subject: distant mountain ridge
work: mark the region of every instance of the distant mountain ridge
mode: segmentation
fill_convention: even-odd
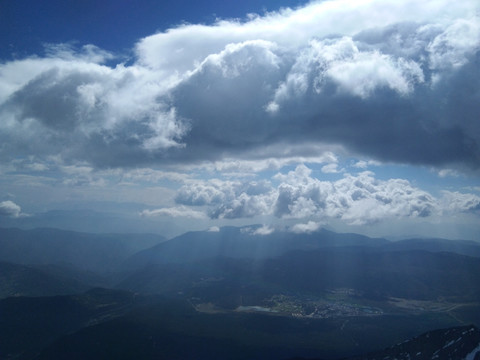
[[[114,271],[121,265],[124,270],[137,269],[151,263],[178,263],[193,262],[218,257],[262,259],[274,258],[293,250],[303,250],[307,251],[327,248],[346,247],[358,247],[389,251],[423,250],[433,252],[451,252],[472,257],[480,257],[480,242],[460,240],[430,239],[411,239],[391,241],[381,238],[374,238],[352,233],[337,233],[323,229],[307,234],[298,234],[280,230],[267,235],[256,234],[259,225],[241,227],[223,227],[216,231],[202,231],[188,232],[169,240],[159,235],[151,234],[104,234],[86,233],[48,228],[39,228],[31,230],[22,230],[15,228],[0,228],[0,261],[27,265],[52,264],[73,266],[81,269],[99,272]]]
[[[276,232],[266,235],[255,234],[257,227],[253,226],[245,227],[223,227],[216,231],[202,231],[188,232],[165,242],[139,252],[131,257],[126,263],[127,267],[133,268],[150,263],[182,263],[202,260],[219,257],[261,259],[274,258],[293,250],[312,250],[329,247],[358,246],[377,247],[383,245],[387,245],[390,241],[379,238],[370,238],[366,236],[352,233],[346,234],[337,233],[322,229],[314,233],[302,234],[287,232]]]
[[[305,250],[305,251],[339,247],[354,247],[373,248],[383,251],[398,251],[421,250],[433,252],[451,252],[467,256],[480,257],[480,242],[461,240],[429,239],[411,239],[391,241],[381,238],[372,238],[362,235],[351,233],[337,233],[323,229],[310,233],[299,234],[285,231],[279,231],[266,235],[256,234],[257,226],[248,226],[244,227],[222,227],[217,232],[207,231],[201,231],[189,232],[134,254],[126,263],[127,268],[135,268],[151,263],[182,263],[220,257],[262,259],[278,257],[292,250]]]
[[[325,294],[329,289],[344,288],[352,289],[365,297],[382,301],[392,297],[431,301],[441,298],[445,301],[461,302],[480,301],[480,257],[461,255],[469,251],[473,253],[480,245],[471,242],[439,240],[439,247],[433,239],[422,243],[419,250],[414,241],[397,242],[393,243],[384,239],[374,239],[354,234],[339,234],[324,230],[308,234],[295,234],[283,232],[266,235],[256,235],[253,227],[236,228],[226,227],[217,232],[190,232],[137,253],[126,260],[122,267],[126,275],[117,283],[116,288],[143,293],[170,294],[183,293],[232,308],[242,305],[241,300],[251,299],[249,305],[257,305],[263,299],[279,293],[294,292],[298,293]],[[445,251],[447,246],[457,251]]]
[[[433,239],[409,239],[401,241],[392,241],[355,234],[340,234],[323,229],[306,235],[279,231],[266,235],[257,234],[258,226],[224,227],[216,231],[203,231],[189,232],[167,241],[160,236],[148,234],[93,234],[51,229],[20,230],[13,228],[0,228],[0,261],[11,264],[0,282],[0,295],[48,295],[72,293],[76,289],[84,291],[87,286],[108,286],[142,292],[167,293],[188,288],[203,278],[223,278],[227,282],[234,278],[238,284],[267,284],[283,289],[287,288],[316,291],[339,287],[356,288],[372,295],[410,297],[423,299],[451,295],[475,300],[480,296],[478,286],[474,285],[480,272],[480,244],[472,241]],[[105,281],[97,274],[109,274],[109,280]],[[29,283],[33,285],[44,282],[43,290],[37,286],[25,286]],[[15,264],[29,267],[12,269]],[[222,286],[212,282],[209,286]]]
[[[120,262],[138,251],[152,246],[166,240],[162,236],[150,234],[93,234],[47,228],[41,228],[30,230],[22,230],[15,228],[0,228],[0,261],[26,265],[61,264],[75,267],[79,269],[101,272],[113,271]]]
[[[53,274],[33,267],[3,262],[0,262],[0,299],[11,296],[41,296],[74,294],[83,292],[89,289],[90,286],[78,280],[57,274]]]
[[[390,251],[395,250],[422,250],[438,252],[450,252],[475,257],[480,257],[480,242],[468,240],[450,240],[435,238],[409,238],[403,240],[393,241],[389,243],[384,247]]]

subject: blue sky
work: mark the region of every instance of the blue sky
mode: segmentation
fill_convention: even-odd
[[[480,23],[478,2],[365,0],[360,1],[334,0],[313,2],[301,1],[228,2],[88,1],[3,1],[0,7],[0,226],[53,226],[88,231],[151,231],[171,236],[191,229],[206,229],[226,225],[263,224],[261,232],[284,231],[309,232],[323,227],[378,236],[402,237],[414,235],[477,239],[480,232],[480,76],[479,69]]]
[[[133,44],[141,38],[183,23],[212,23],[218,18],[243,18],[249,13],[262,13],[277,10],[281,7],[296,7],[307,2],[302,0],[258,1],[249,0],[243,1],[219,1],[201,0],[197,1],[183,0],[173,2],[153,0],[134,1],[130,0],[106,0],[101,2],[90,0],[50,0],[46,1],[21,0],[17,1],[1,1],[0,6],[0,36],[1,42],[0,55],[5,59],[43,53],[45,43],[58,43],[93,44],[104,49],[129,55]]]

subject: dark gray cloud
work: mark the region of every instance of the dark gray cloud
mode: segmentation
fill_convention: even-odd
[[[419,62],[394,57],[393,53],[361,52],[361,46],[350,39],[341,38],[323,41],[329,45],[316,43],[312,48],[304,51],[292,66],[287,60],[280,66],[276,57],[270,56],[269,71],[265,70],[264,57],[258,58],[265,50],[261,45],[249,44],[249,63],[243,63],[242,73],[229,76],[222,75],[223,67],[230,68],[230,63],[207,64],[175,89],[174,103],[180,115],[191,120],[192,127],[185,139],[192,153],[205,156],[202,151],[232,152],[279,142],[295,144],[301,141],[344,145],[347,149],[384,161],[441,166],[448,164],[461,164],[476,168],[480,165],[480,133],[478,125],[480,82],[478,52],[474,52],[463,59],[461,66],[450,68],[439,75],[433,69],[430,61]],[[413,58],[422,58],[427,46],[416,50]],[[416,30],[420,27],[409,24],[407,29]],[[339,60],[330,60],[324,59],[335,55]]]
[[[59,155],[68,161],[86,161],[98,167],[123,166],[150,162],[155,158],[164,158],[164,149],[182,146],[177,140],[187,128],[181,121],[177,121],[174,109],[169,108],[158,102],[156,98],[161,91],[158,86],[151,87],[139,69],[119,67],[112,69],[82,58],[79,53],[80,59],[61,59],[25,60],[11,65],[21,71],[30,66],[32,72],[38,74],[10,94],[0,106],[0,111],[4,120],[0,135],[3,145],[1,155],[5,157],[35,155],[40,156]]]

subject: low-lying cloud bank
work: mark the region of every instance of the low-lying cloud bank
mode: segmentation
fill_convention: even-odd
[[[299,9],[287,9],[241,20],[222,20],[210,25],[182,25],[140,40],[134,48],[135,60],[132,64],[105,65],[116,57],[90,44],[76,50],[64,45],[51,46],[43,57],[36,56],[0,64],[0,158],[5,162],[19,157],[60,155],[66,162],[83,161],[95,167],[135,166],[156,163],[188,163],[200,161],[245,158],[266,148],[279,150],[305,143],[335,145],[351,153],[369,156],[377,160],[455,168],[479,169],[480,163],[480,123],[478,119],[480,99],[480,35],[479,4],[476,0],[452,1],[441,0],[413,1],[374,0],[357,2],[337,0],[313,2]],[[283,216],[296,213],[279,204],[276,211]],[[404,213],[430,211],[426,205],[420,209],[403,209]],[[233,216],[226,211],[219,211],[218,216]],[[258,205],[243,205],[247,212]],[[308,149],[298,156],[312,156]],[[287,197],[289,189],[278,189]],[[341,216],[349,216],[354,210],[350,209]]]
[[[208,215],[212,219],[230,219],[253,218],[263,216],[272,216],[282,219],[294,219],[301,222],[291,229],[299,232],[314,231],[323,223],[327,223],[334,219],[338,219],[350,225],[365,225],[393,219],[432,218],[468,213],[476,214],[480,213],[480,196],[457,192],[443,191],[441,197],[436,197],[402,179],[379,180],[372,172],[365,171],[356,175],[346,174],[338,181],[322,181],[312,176],[312,171],[304,165],[300,165],[286,174],[277,174],[269,181],[229,181],[217,179],[192,181],[179,188],[175,200],[179,207],[173,208],[145,211],[144,215],[182,216],[200,218]]]
[[[22,214],[21,207],[17,204],[12,201],[8,200],[0,202],[0,217],[6,217],[17,218],[27,216],[24,212]]]

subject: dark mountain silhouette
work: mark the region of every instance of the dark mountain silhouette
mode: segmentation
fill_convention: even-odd
[[[441,360],[445,359],[454,360],[480,360],[480,330],[476,327],[472,325],[440,329],[426,332],[420,335],[397,344],[383,350],[362,355],[343,359],[344,360],[410,360],[414,359],[419,360]],[[299,357],[289,360],[308,360]],[[308,359],[311,360],[323,360],[321,359]]]
[[[381,351],[353,358],[350,360],[384,360],[389,359],[406,360],[415,359],[419,360],[444,359],[457,359],[476,360],[480,359],[480,330],[474,325],[464,326],[430,331]]]
[[[81,295],[42,297],[12,297],[0,300],[0,359],[31,359],[43,348],[62,336],[87,326],[114,318],[124,314],[133,308],[149,300],[124,291],[95,288]]]

